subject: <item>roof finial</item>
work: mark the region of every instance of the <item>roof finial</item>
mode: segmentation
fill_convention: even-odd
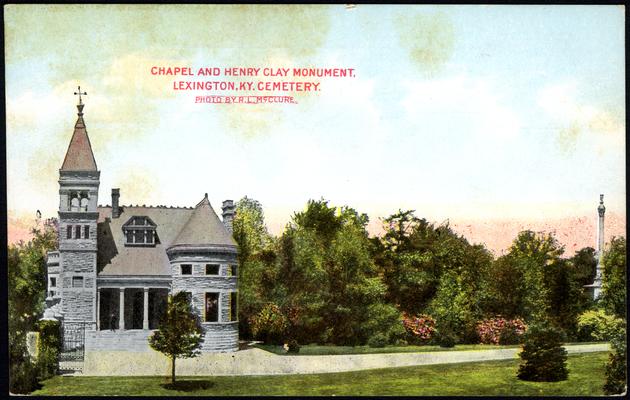
[[[208,199],[208,193],[205,193],[205,194],[204,198],[207,199]]]
[[[81,92],[80,86],[78,86],[78,92],[74,92],[74,95],[78,95],[79,97],[79,103],[77,106],[79,112],[78,115],[81,116],[83,115],[82,110],[83,112],[84,103],[83,105],[81,96],[83,95],[87,95],[87,92]]]

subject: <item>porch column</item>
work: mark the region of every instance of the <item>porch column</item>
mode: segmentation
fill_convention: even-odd
[[[99,331],[100,329],[100,302],[101,292],[101,288],[97,288],[96,307],[96,330]]]
[[[124,293],[125,289],[126,288],[122,287],[118,290],[120,290],[119,311],[119,327],[120,331],[125,329],[124,316],[124,305],[125,307],[124,298]]]
[[[149,327],[148,305],[149,299],[149,288],[145,286],[144,291],[144,301],[143,306],[144,304],[143,317],[143,329],[148,331]]]

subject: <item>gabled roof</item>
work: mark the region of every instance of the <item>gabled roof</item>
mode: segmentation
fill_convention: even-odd
[[[182,229],[171,245],[171,246],[180,245],[190,245],[194,246],[205,245],[219,245],[236,246],[236,243],[227,229],[221,221],[213,209],[206,194],[202,201],[196,205],[195,209]]]
[[[61,169],[63,171],[96,171],[97,167],[83,118],[83,103],[76,106],[79,109],[77,121],[75,125],[74,132],[72,137],[63,163]]]

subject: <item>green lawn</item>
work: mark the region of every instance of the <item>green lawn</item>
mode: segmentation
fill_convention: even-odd
[[[314,344],[301,346],[299,353],[287,353],[282,346],[274,345],[270,345],[256,344],[255,347],[280,355],[331,355],[354,354],[402,353],[446,351],[480,350],[514,348],[518,348],[520,345],[514,345],[502,346],[487,344],[471,344],[457,345],[451,348],[445,348],[435,345],[427,345],[417,346],[413,345],[399,346],[388,346],[381,348],[375,348],[367,346],[336,346],[332,345],[328,346]],[[582,343],[573,343],[576,344],[584,344],[605,343],[603,342],[586,342]]]
[[[524,382],[516,378],[519,360],[422,366],[325,374],[272,376],[200,377],[180,377],[184,390],[168,390],[162,386],[169,381],[164,377],[56,377],[43,382],[43,388],[33,395],[153,395],[157,396],[190,395],[212,396],[217,395],[435,395],[451,395],[538,396],[545,395],[590,396],[602,395],[605,363],[608,357],[607,352],[569,355],[569,380],[561,382],[547,383]]]

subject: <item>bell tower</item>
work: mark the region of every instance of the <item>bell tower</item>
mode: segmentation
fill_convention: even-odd
[[[97,168],[83,117],[84,105],[81,96],[88,94],[79,88],[75,95],[79,95],[78,116],[69,146],[59,173],[59,253],[61,301],[61,308],[64,313],[65,321],[81,321],[95,323],[96,319],[97,234],[98,213],[97,209],[100,172]]]

